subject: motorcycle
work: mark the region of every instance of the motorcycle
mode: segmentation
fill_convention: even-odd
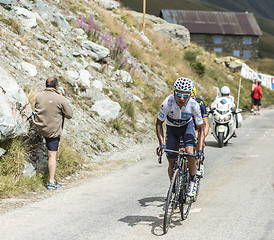
[[[222,98],[214,110],[208,110],[209,116],[208,115],[209,120],[209,124],[211,129],[211,132],[216,140],[218,141],[218,146],[221,148],[228,143],[229,139],[231,139],[235,133],[236,128],[237,128],[241,127],[242,123],[242,117],[241,113],[242,111],[241,109],[237,109],[234,111],[232,111],[229,104],[227,103],[222,102]]]

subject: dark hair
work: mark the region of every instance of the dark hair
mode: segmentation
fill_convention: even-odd
[[[46,81],[46,87],[57,88],[55,87],[59,85],[58,80],[57,78],[48,78]]]

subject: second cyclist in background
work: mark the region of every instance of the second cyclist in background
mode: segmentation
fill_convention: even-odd
[[[195,87],[194,87],[191,93],[191,97],[199,104],[202,118],[203,118],[204,126],[204,133],[205,137],[203,138],[206,138],[208,134],[209,130],[208,114],[207,113],[206,106],[203,100],[197,97],[197,92]],[[197,175],[203,177],[204,173],[204,164],[203,166],[204,160],[204,156],[200,161],[200,168],[198,172],[197,170]],[[198,129],[196,124],[194,121],[195,127],[195,132],[198,139]],[[203,151],[206,144],[204,140],[203,147]],[[204,151],[203,152],[204,154]]]

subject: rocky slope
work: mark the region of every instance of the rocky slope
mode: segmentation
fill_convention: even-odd
[[[155,138],[154,128],[155,114],[151,114],[149,109],[145,107],[143,100],[148,97],[145,87],[149,86],[156,96],[166,95],[169,90],[162,77],[151,71],[148,66],[139,62],[136,57],[131,56],[126,47],[123,48],[123,56],[128,67],[124,68],[117,58],[119,52],[113,57],[113,46],[93,41],[89,38],[87,30],[93,16],[107,15],[113,22],[123,28],[125,33],[134,32],[135,38],[134,43],[142,47],[144,51],[157,51],[143,32],[134,27],[129,28],[122,19],[120,14],[119,3],[114,1],[78,1],[8,0],[0,0],[0,47],[1,51],[0,60],[0,84],[2,91],[3,102],[11,109],[1,107],[0,123],[0,133],[4,132],[4,128],[10,127],[10,118],[5,117],[11,110],[13,113],[14,123],[8,134],[1,134],[2,141],[28,131],[27,118],[31,115],[30,107],[25,98],[20,100],[13,90],[18,88],[11,87],[11,94],[6,94],[7,90],[5,82],[11,83],[15,80],[14,87],[17,83],[24,91],[32,105],[35,94],[45,88],[45,80],[52,75],[60,79],[60,90],[72,106],[74,113],[73,119],[65,123],[64,137],[71,139],[77,149],[87,161],[97,161],[99,155],[105,152],[120,150],[136,144],[149,142]],[[148,21],[155,26],[155,30],[161,33],[173,41],[179,41],[182,47],[189,46],[189,33],[185,28],[171,26],[159,19],[152,17]],[[137,73],[143,84],[136,85],[133,75]],[[100,25],[101,29],[109,30],[106,25]],[[110,34],[107,39],[114,40],[114,35]],[[136,13],[136,21],[140,20],[140,14]],[[121,43],[128,45],[133,43],[125,41]],[[46,158],[42,154],[40,158]],[[15,127],[18,131],[13,132]],[[118,44],[116,40],[113,44]]]

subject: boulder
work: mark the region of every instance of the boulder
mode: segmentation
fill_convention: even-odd
[[[31,177],[35,175],[36,173],[36,171],[32,164],[27,162],[28,163],[25,163],[23,172],[23,176],[27,177]]]
[[[109,10],[118,10],[120,6],[120,3],[116,1],[110,0],[96,0],[98,3],[106,9]]]
[[[0,76],[1,74],[0,83],[0,103],[1,101],[0,110],[0,141],[3,141],[9,138],[13,138],[20,135],[27,133],[29,126],[27,119],[31,116],[32,112],[31,107],[26,96],[23,91],[18,85],[14,79],[0,66]]]
[[[117,118],[121,109],[121,107],[119,104],[119,103],[111,101],[112,100],[98,100],[100,101],[96,101],[94,105],[92,106],[92,110],[98,113],[100,117],[101,118],[106,120],[109,121],[109,120]]]
[[[184,48],[189,46],[190,44],[190,34],[188,30],[188,29],[183,26],[175,24],[168,23],[164,23],[164,24],[155,25],[154,30],[167,38],[171,41],[179,44],[183,46]]]
[[[28,10],[24,8],[18,7],[17,7],[13,9],[15,9],[16,13],[19,17],[20,20],[21,18],[21,23],[24,28],[30,30],[32,28],[37,27],[36,16],[33,12]]]
[[[37,0],[36,2],[36,6],[39,11],[44,11],[45,12],[50,11],[50,9],[49,5],[48,5],[41,0]]]
[[[133,83],[133,80],[131,76],[127,71],[121,70],[116,70],[116,73],[115,71],[118,80],[119,78],[122,82],[127,83]]]
[[[72,85],[73,86],[75,86],[75,84],[77,81],[79,77],[79,75],[77,71],[73,70],[69,70],[65,72],[65,76],[64,76],[66,81]]]
[[[53,16],[54,18],[57,22],[60,28],[64,31],[68,31],[70,30],[70,26],[69,24],[63,16],[62,14],[58,13],[54,13]]]
[[[0,0],[0,5],[6,9],[9,10],[13,9],[12,8],[12,3],[19,1],[17,0]]]
[[[47,69],[51,67],[52,66],[50,62],[46,60],[42,62],[43,66]]]
[[[22,16],[29,19],[34,18],[36,18],[35,14],[31,11],[28,10],[24,8],[19,7],[15,7],[14,10],[15,10],[17,15],[20,16]]]
[[[145,22],[146,24],[150,24],[154,27],[154,31],[158,32],[160,34],[168,39],[173,42],[179,43],[184,48],[190,45],[190,35],[188,29],[183,26],[175,24],[168,23],[168,22],[159,17],[153,16],[155,15],[146,14],[145,17]],[[131,15],[135,17],[139,22],[140,23],[142,23],[143,19],[143,14],[138,12],[132,11],[130,11]]]
[[[88,40],[84,40],[81,45],[83,49],[85,49],[89,55],[93,57],[95,61],[101,61],[107,57],[108,57],[110,53],[109,49],[106,48],[100,45]]]
[[[79,73],[79,78],[80,84],[86,88],[89,88],[90,87],[90,83],[91,75],[89,72],[89,71],[82,69],[81,69]]]
[[[134,102],[135,101],[139,101],[137,102],[143,103],[143,102],[140,97],[139,97],[135,95],[133,95]]]
[[[20,64],[24,72],[26,72],[29,76],[33,77],[37,75],[37,71],[35,66],[27,62],[21,62]]]
[[[92,86],[96,89],[100,91],[104,90],[103,89],[103,83],[102,82],[98,80],[94,80],[92,83]]]

